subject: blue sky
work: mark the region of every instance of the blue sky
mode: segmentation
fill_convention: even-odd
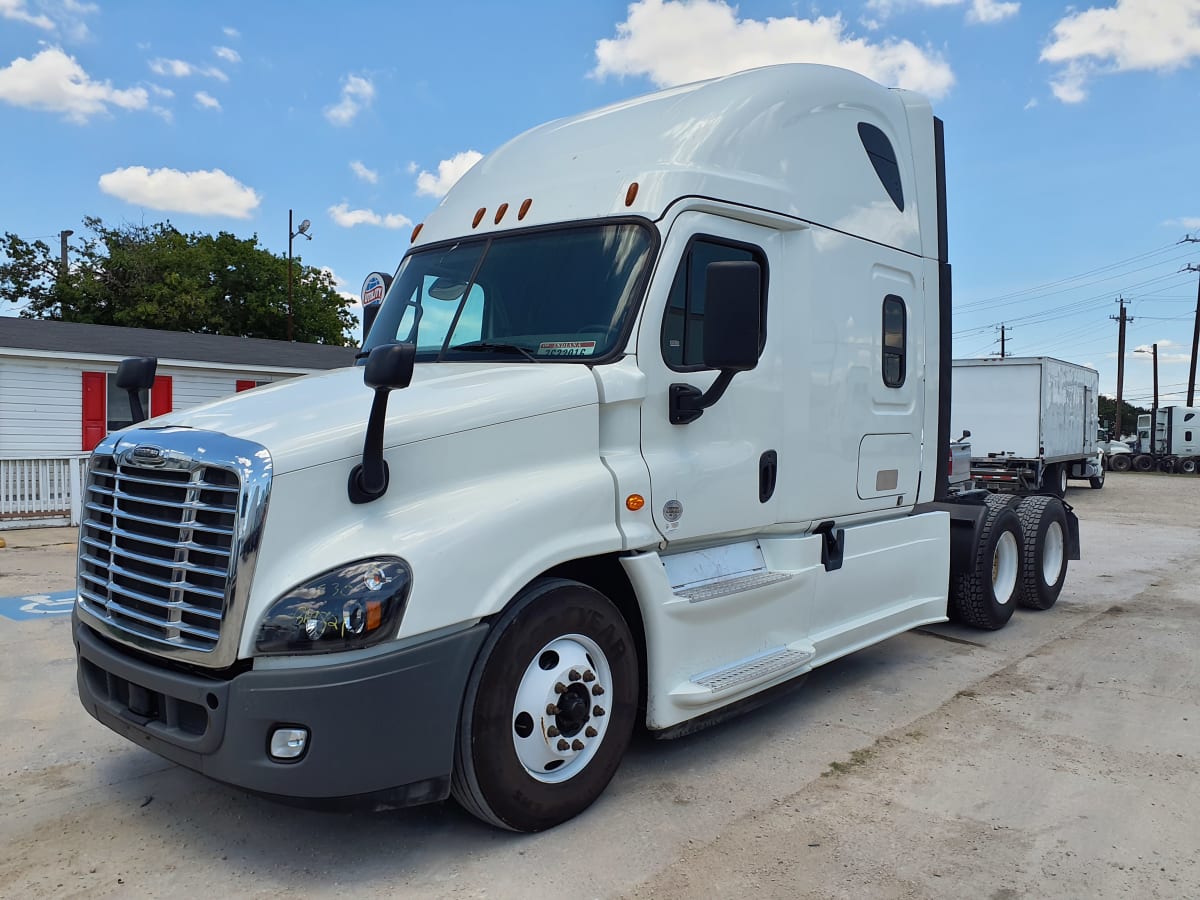
[[[56,245],[61,228],[82,233],[82,216],[96,214],[109,223],[170,221],[179,229],[256,234],[267,248],[286,254],[288,209],[312,221],[313,241],[296,240],[305,263],[330,268],[352,294],[371,269],[394,270],[412,231],[466,165],[529,126],[665,86],[772,62],[805,61],[844,65],[883,82],[925,91],[946,123],[951,255],[955,273],[955,354],[976,357],[999,351],[999,323],[1008,324],[1011,354],[1057,356],[1099,368],[1103,392],[1115,393],[1117,296],[1130,300],[1126,397],[1150,403],[1150,357],[1131,350],[1158,342],[1163,403],[1183,401],[1198,275],[1178,270],[1200,262],[1200,243],[1178,243],[1187,235],[1200,236],[1200,75],[1200,0],[1020,0],[866,0],[845,3],[691,0],[394,3],[179,3],[0,0],[0,228]]]

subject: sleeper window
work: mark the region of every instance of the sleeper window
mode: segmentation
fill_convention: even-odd
[[[895,295],[889,295],[883,300],[882,319],[883,338],[882,345],[882,374],[884,384],[889,387],[899,387],[904,384],[906,372],[906,313],[903,299]]]

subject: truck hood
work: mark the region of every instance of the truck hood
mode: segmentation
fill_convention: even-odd
[[[196,428],[254,441],[269,449],[276,475],[336,460],[360,456],[374,392],[363,383],[363,369],[356,367],[283,381],[143,423],[140,428]],[[590,368],[580,364],[550,364],[439,363],[417,365],[410,387],[390,392],[384,447],[392,447],[598,402],[598,387]]]

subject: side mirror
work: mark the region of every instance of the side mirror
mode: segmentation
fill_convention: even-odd
[[[411,382],[415,366],[416,346],[408,343],[391,343],[375,347],[370,353],[364,372],[364,383],[375,391],[364,443],[362,462],[351,471],[348,483],[348,496],[353,504],[367,503],[383,495],[387,490],[390,474],[383,456],[384,432],[388,395],[392,390],[406,388]]]
[[[721,398],[736,373],[755,369],[760,353],[762,272],[758,263],[751,261],[723,261],[709,264],[706,269],[706,283],[703,344],[703,359],[706,367],[720,369],[720,374],[706,393],[688,384],[671,384],[669,394],[669,415],[671,424],[687,424],[694,421]]]
[[[128,392],[133,425],[143,421],[148,417],[142,406],[139,394],[141,390],[148,390],[153,386],[158,359],[151,357],[129,358],[120,361],[116,375],[117,388]]]

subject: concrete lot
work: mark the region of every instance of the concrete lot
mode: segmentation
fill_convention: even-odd
[[[1200,477],[1112,475],[1102,492],[1073,486],[1068,497],[1081,518],[1084,554],[1054,610],[1018,613],[1004,631],[986,633],[946,626],[906,634],[817,671],[794,695],[719,727],[670,744],[638,738],[608,792],[590,812],[549,833],[524,837],[490,830],[448,804],[383,814],[331,814],[292,810],[212,783],[120,739],[87,716],[77,702],[67,615],[0,623],[0,897],[274,896],[285,890],[300,896],[570,897],[1200,897],[1200,596]],[[70,589],[74,579],[72,531],[5,532],[9,547],[0,551],[0,596]]]

